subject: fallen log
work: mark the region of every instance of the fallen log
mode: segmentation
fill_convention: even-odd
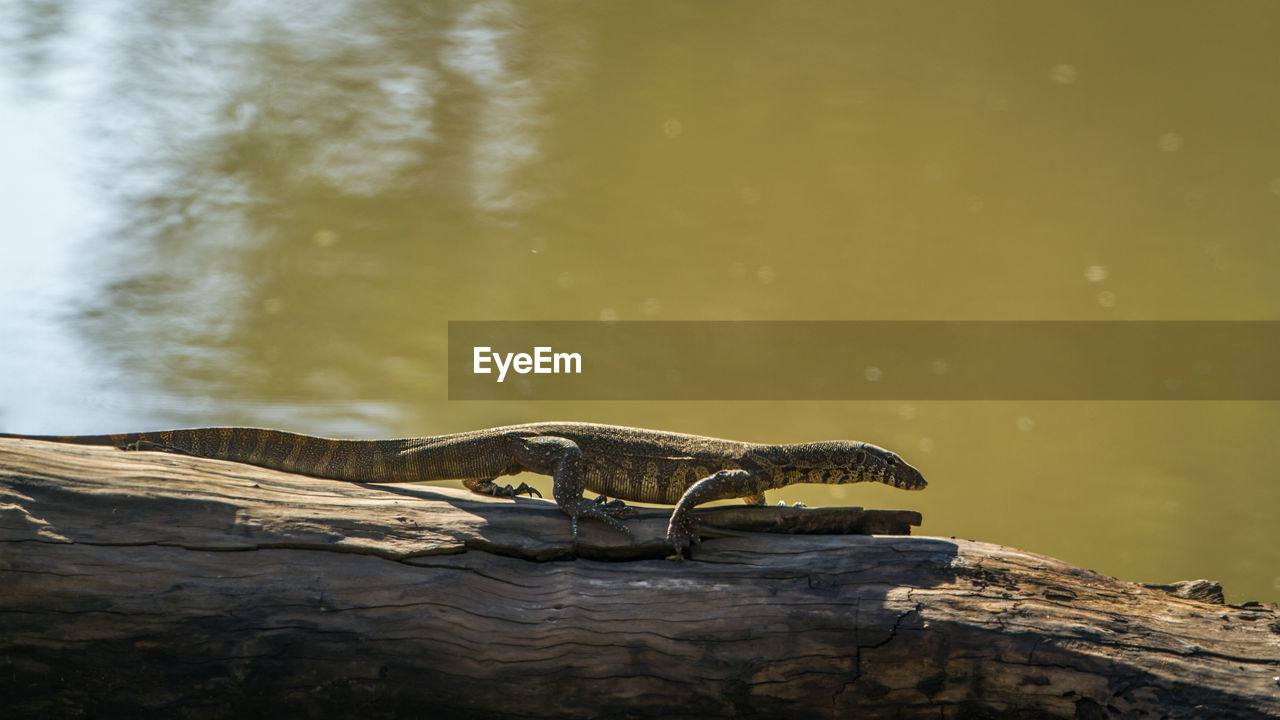
[[[430,485],[361,485],[171,454],[5,440],[0,445],[0,702],[6,717],[202,717],[235,715],[509,717],[858,717],[862,718],[1259,717],[1280,715],[1280,618],[1274,605],[1225,606],[1210,582],[1148,587],[1113,579],[1045,557],[985,543],[929,537],[763,533],[759,530],[905,532],[914,514],[854,509],[710,508],[693,561],[666,561],[665,510],[644,511],[631,522],[635,542],[607,527],[585,522],[578,547],[571,546],[567,519],[547,501],[490,499]]]

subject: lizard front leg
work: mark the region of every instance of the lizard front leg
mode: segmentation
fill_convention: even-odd
[[[538,436],[534,437],[513,438],[515,459],[523,466],[535,472],[553,475],[553,498],[562,511],[571,518],[572,541],[576,547],[578,532],[578,521],[580,517],[592,517],[608,524],[630,536],[630,529],[615,517],[633,512],[629,507],[597,502],[583,497],[586,485],[585,466],[579,446],[570,439],[553,436]]]
[[[729,469],[719,471],[697,482],[688,488],[675,507],[669,523],[667,538],[672,543],[677,561],[683,559],[684,548],[697,539],[692,532],[694,526],[691,510],[699,504],[713,500],[740,497],[752,498],[763,497],[764,490],[772,488],[770,476],[765,472],[740,469]]]

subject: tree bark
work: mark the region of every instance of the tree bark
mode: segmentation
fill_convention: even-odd
[[[401,717],[857,717],[862,718],[1263,717],[1280,715],[1280,618],[1274,605],[1224,606],[1212,582],[1150,587],[1124,582],[1030,553],[978,542],[928,537],[706,532],[691,561],[673,562],[663,538],[668,511],[650,510],[630,522],[636,540],[587,521],[578,548],[571,547],[567,519],[547,501],[488,499],[443,486],[350,484],[177,455],[5,440],[0,445],[0,702],[5,717],[218,717],[246,715]],[[819,530],[832,521],[845,530],[903,531],[912,514],[735,507],[706,511],[704,522],[753,529]]]

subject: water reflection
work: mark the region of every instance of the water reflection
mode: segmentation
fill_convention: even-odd
[[[162,2],[73,4],[20,3],[9,8],[10,52],[6,65],[27,96],[59,96],[61,116],[78,124],[63,140],[90,163],[91,194],[111,198],[109,215],[64,241],[68,247],[92,247],[93,298],[83,303],[78,328],[122,367],[152,381],[179,377],[178,397],[218,397],[228,367],[248,371],[230,382],[268,396],[328,387],[336,399],[361,386],[350,366],[376,338],[353,327],[311,343],[292,336],[302,327],[332,326],[357,310],[367,317],[404,317],[394,298],[423,297],[408,288],[424,283],[440,288],[425,295],[441,304],[469,242],[464,225],[487,217],[509,227],[543,195],[519,178],[540,155],[546,93],[573,81],[583,46],[570,21],[542,35],[566,41],[543,47],[528,37],[530,24],[520,9],[507,2],[419,5],[312,2],[185,6]],[[392,361],[430,354],[434,341],[412,338],[407,352]],[[385,294],[359,292],[345,299],[351,282],[383,285]],[[411,373],[431,387],[439,380],[424,366]],[[284,379],[254,368],[287,365]],[[333,292],[315,294],[327,282]]]
[[[537,198],[536,192],[513,190],[511,177],[522,167],[537,159],[539,153],[537,131],[541,120],[539,87],[531,77],[523,76],[513,68],[514,60],[509,54],[510,48],[526,46],[531,42],[526,38],[512,36],[523,31],[519,14],[509,3],[490,2],[474,5],[465,11],[446,35],[449,42],[442,54],[443,65],[469,84],[477,94],[475,116],[469,124],[474,130],[467,165],[472,202],[476,208],[483,210],[510,210],[530,206]]]
[[[104,109],[106,137],[124,152],[132,172],[118,188],[138,198],[166,198],[180,215],[202,215],[190,204],[199,201],[240,209],[258,225],[275,218],[253,214],[254,208],[308,196],[356,198],[454,192],[461,178],[476,207],[503,210],[513,205],[505,179],[538,154],[533,129],[541,123],[536,78],[521,74],[507,54],[520,44],[521,16],[507,3],[459,5],[454,18],[446,6],[409,6],[306,2],[289,4],[251,3],[177,10],[166,3],[130,4],[102,13],[101,21],[112,25],[103,82],[110,95],[94,99]],[[457,162],[472,172],[454,173]]]

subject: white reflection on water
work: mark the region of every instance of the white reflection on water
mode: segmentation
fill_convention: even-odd
[[[480,94],[479,106],[475,120],[475,138],[470,148],[469,177],[473,204],[479,209],[497,211],[519,209],[537,202],[537,195],[529,190],[513,190],[511,180],[513,174],[539,157],[537,129],[541,124],[541,96],[533,79],[514,71],[508,54],[520,26],[518,14],[508,2],[493,2],[473,5],[447,33],[448,42],[441,55],[444,66],[472,84]]]
[[[265,312],[289,313],[293,307],[263,293],[282,270],[263,248],[288,247],[295,234],[322,248],[351,248],[334,262],[347,273],[370,267],[375,235],[327,225],[368,214],[365,203],[460,209],[514,221],[541,198],[518,185],[520,172],[539,159],[545,89],[570,76],[577,59],[528,62],[529,34],[520,12],[507,2],[422,6],[369,5],[352,2],[183,4],[111,1],[88,4],[50,3],[0,6],[0,190],[8,229],[0,242],[0,422],[33,431],[46,415],[62,432],[100,428],[81,409],[96,401],[115,424],[200,422],[215,410],[197,405],[219,395],[229,369],[252,367],[235,335]],[[50,399],[51,387],[66,388],[65,407]],[[316,373],[329,370],[324,359],[316,359]],[[572,54],[577,38],[559,44]],[[177,387],[156,387],[178,377]]]
[[[347,196],[371,196],[395,187],[401,176],[423,162],[423,148],[436,139],[433,112],[441,86],[438,72],[416,56],[386,42],[400,33],[395,18],[354,3],[298,3],[238,3],[177,13],[159,3],[112,13],[111,45],[101,51],[110,68],[109,97],[96,98],[114,120],[109,130],[129,167],[150,166],[150,176],[131,176],[132,191],[159,197],[214,178],[216,185],[199,187],[199,194],[242,209],[262,200],[264,191],[292,192],[311,186]],[[155,185],[141,185],[149,177]]]
[[[58,87],[43,87],[32,79],[51,53],[73,54],[75,47],[56,41],[61,18],[53,17],[28,25],[27,37],[18,37],[13,24],[0,31],[0,51],[13,72],[0,72],[0,200],[5,222],[0,239],[0,427],[12,431],[53,431],[70,413],[90,424],[112,414],[102,388],[110,379],[84,355],[84,349],[65,320],[96,289],[85,277],[80,251],[105,211],[93,198],[79,138],[82,128],[68,111],[75,101],[75,90],[89,83],[92,74],[66,67],[57,72]]]

